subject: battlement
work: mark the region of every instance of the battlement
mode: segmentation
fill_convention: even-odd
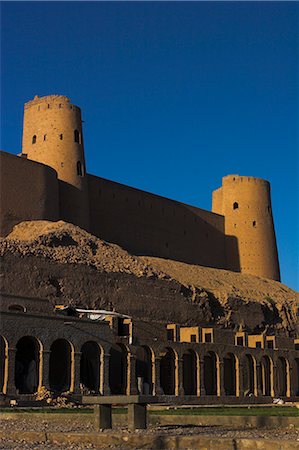
[[[250,176],[243,176],[232,174],[234,175],[228,175],[223,177],[222,180],[222,185],[230,183],[236,183],[234,184],[240,183],[244,183],[259,184],[265,186],[270,187],[270,183],[268,181],[261,178]]]
[[[55,94],[51,95],[40,97],[36,95],[33,99],[24,104],[24,110],[32,109],[36,108],[36,111],[44,111],[50,109],[56,108],[57,109],[61,109],[65,108],[76,111],[80,111],[80,108],[78,106],[71,104],[70,99],[63,95]]]

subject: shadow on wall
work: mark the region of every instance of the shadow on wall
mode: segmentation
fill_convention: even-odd
[[[60,219],[70,223],[74,224],[88,231],[89,231],[89,211],[88,192],[77,188],[72,185],[61,180],[58,180],[59,186],[59,203]]]
[[[227,269],[236,272],[241,272],[240,260],[239,249],[238,238],[234,236],[225,236],[226,244],[226,253]]]

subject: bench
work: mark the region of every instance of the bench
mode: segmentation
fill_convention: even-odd
[[[112,429],[112,405],[128,405],[128,429],[132,430],[139,429],[147,429],[147,405],[161,402],[161,398],[150,395],[112,395],[110,396],[82,396],[81,404],[88,405],[93,405],[94,409],[94,417],[96,430]]]

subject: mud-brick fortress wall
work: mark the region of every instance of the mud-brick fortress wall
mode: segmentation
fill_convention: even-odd
[[[224,218],[220,215],[132,188],[114,182],[88,175],[91,232],[105,240],[117,243],[135,254],[157,256],[200,265],[219,268],[226,268],[224,225]]]
[[[213,212],[207,211],[97,177],[86,174],[81,113],[80,108],[71,104],[69,98],[59,95],[52,95],[41,98],[37,97],[25,104],[22,157],[2,153],[1,176],[1,235],[6,235],[15,224],[23,220],[64,220],[80,227],[103,239],[120,245],[133,253],[155,256],[211,267],[228,269],[279,280],[279,268],[272,214],[269,183],[258,178],[234,176],[223,177],[223,186],[213,193]]]
[[[54,221],[59,220],[59,192],[57,174],[55,170],[48,166],[31,161],[4,152],[0,152],[0,235],[3,236],[7,235],[15,225],[25,220],[39,220],[41,219]]]

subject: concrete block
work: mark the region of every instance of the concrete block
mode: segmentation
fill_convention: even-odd
[[[146,429],[147,427],[147,405],[145,404],[129,404],[128,407],[128,427],[130,430],[141,429]]]
[[[96,431],[97,430],[112,429],[112,406],[110,405],[104,404],[102,405],[95,405],[94,408],[94,417]]]

